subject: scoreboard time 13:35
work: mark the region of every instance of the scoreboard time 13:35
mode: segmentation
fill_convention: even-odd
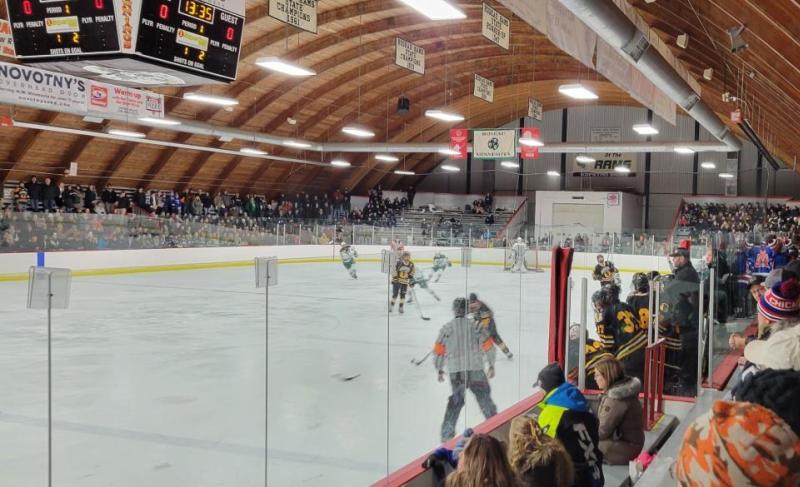
[[[241,46],[244,22],[244,17],[199,0],[142,0],[142,4],[136,46],[137,53],[160,61],[190,69],[209,73],[232,80],[236,78],[236,72]]]

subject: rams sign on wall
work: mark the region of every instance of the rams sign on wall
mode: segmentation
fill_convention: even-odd
[[[601,153],[589,154],[596,162],[583,163],[579,162],[573,156],[573,176],[588,177],[632,177],[636,176],[638,162],[636,153]],[[620,172],[615,168],[622,167],[628,168],[629,172]]]

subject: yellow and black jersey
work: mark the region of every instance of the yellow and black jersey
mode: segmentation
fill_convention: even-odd
[[[407,264],[401,260],[398,260],[396,264],[395,270],[394,274],[391,282],[406,285],[410,283],[414,276],[415,270],[415,266],[412,261]]]
[[[647,345],[647,338],[646,327],[642,328],[636,312],[627,303],[617,303],[605,309],[597,324],[597,331],[603,351],[613,354],[619,360],[623,361],[636,353],[643,352]]]
[[[481,326],[485,328],[489,328],[492,323],[493,319],[493,313],[491,309],[485,304],[481,303],[479,310],[475,313],[475,317],[478,322]]]
[[[649,301],[649,295],[645,293],[646,294],[630,294],[627,299],[627,304],[631,307],[634,312],[635,317],[638,321],[640,329],[644,330],[648,329],[650,320]]]

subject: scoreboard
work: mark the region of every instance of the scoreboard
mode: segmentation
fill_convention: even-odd
[[[228,82],[236,79],[244,25],[245,0],[6,0],[17,56],[21,60],[49,65],[56,69],[90,77],[90,73],[116,73],[118,80],[135,86],[138,72],[165,76],[160,79],[183,79],[182,84],[198,84],[208,80]],[[147,76],[140,76],[141,84],[147,84]]]

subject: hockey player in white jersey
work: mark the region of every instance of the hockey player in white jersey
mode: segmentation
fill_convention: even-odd
[[[354,247],[347,243],[343,243],[340,250],[340,255],[343,264],[345,268],[353,279],[357,279],[357,274],[355,266],[356,264],[355,258],[357,258],[358,254]]]
[[[526,270],[524,259],[525,259],[525,254],[528,248],[524,241],[521,237],[518,237],[512,247],[512,261],[511,272],[525,272]]]
[[[433,282],[439,282],[440,278],[447,267],[451,267],[452,265],[448,258],[444,253],[440,252],[436,252],[433,258],[433,266],[429,274],[428,278],[433,280]]]

